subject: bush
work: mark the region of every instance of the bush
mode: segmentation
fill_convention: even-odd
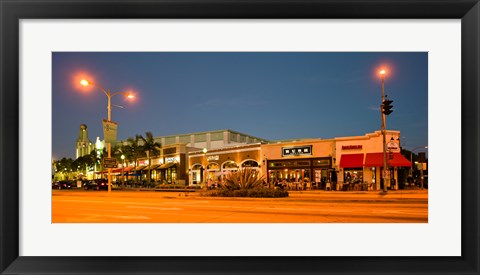
[[[219,185],[220,189],[237,190],[254,189],[258,188],[263,187],[264,177],[259,177],[257,171],[249,168],[245,168],[232,173],[229,173],[226,177],[224,182]]]
[[[221,189],[210,191],[206,194],[207,196],[220,197],[242,197],[265,198],[271,198],[288,197],[289,193],[285,190],[268,188],[257,188],[255,189],[239,189],[235,190]]]
[[[257,171],[247,168],[245,169],[241,169],[236,172],[228,174],[224,182],[220,184],[218,189],[211,191],[206,193],[207,196],[226,197],[247,197],[267,198],[288,197],[288,192],[283,190],[270,188],[264,186],[264,177],[259,177]]]

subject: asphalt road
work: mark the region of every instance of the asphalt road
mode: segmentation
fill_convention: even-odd
[[[273,199],[261,198],[219,198],[202,196],[200,192],[188,193],[172,192],[124,191],[114,191],[110,193],[102,191],[64,190],[52,190],[52,223],[59,223],[428,223],[428,191],[391,191],[386,194],[375,192],[356,192],[318,191],[290,192],[290,197]]]

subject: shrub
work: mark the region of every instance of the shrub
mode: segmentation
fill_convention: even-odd
[[[243,197],[266,198],[271,198],[288,197],[289,194],[288,191],[279,189],[265,188],[262,188],[255,189],[231,190],[225,189],[221,189],[210,191],[206,194],[207,196],[220,197]]]
[[[241,169],[236,172],[228,174],[224,182],[220,184],[218,189],[207,193],[207,196],[230,197],[265,197],[269,198],[284,197],[288,197],[288,192],[284,190],[269,188],[264,185],[264,177],[259,177],[256,171],[249,168],[244,168],[246,169]]]
[[[255,170],[248,168],[244,168],[246,169],[241,169],[236,172],[230,173],[227,175],[224,182],[219,185],[220,189],[236,190],[253,189],[258,188],[263,186],[264,177],[259,177]]]

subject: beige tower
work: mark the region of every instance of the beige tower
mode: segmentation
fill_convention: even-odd
[[[83,124],[81,124],[78,138],[76,142],[76,158],[77,158],[90,154],[91,150],[95,149],[88,137],[87,125]]]

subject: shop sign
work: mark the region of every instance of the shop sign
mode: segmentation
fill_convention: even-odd
[[[118,164],[117,163],[117,159],[115,158],[103,158],[103,164],[104,168],[117,168]]]
[[[165,160],[166,163],[171,163],[175,162],[175,158],[173,157],[169,157],[165,158]]]
[[[362,149],[362,145],[343,145],[342,148],[342,150],[360,150]]]
[[[282,156],[291,156],[308,155],[312,155],[312,148],[311,144],[306,146],[287,147],[282,147]]]
[[[116,142],[117,130],[117,123],[112,121],[109,121],[105,119],[103,119],[103,123],[104,141],[107,143],[114,143]]]
[[[210,161],[218,161],[219,159],[219,155],[213,155],[211,156],[207,156],[207,160]]]
[[[387,150],[391,152],[400,152],[400,149],[398,145],[395,141],[391,141],[387,143]]]

